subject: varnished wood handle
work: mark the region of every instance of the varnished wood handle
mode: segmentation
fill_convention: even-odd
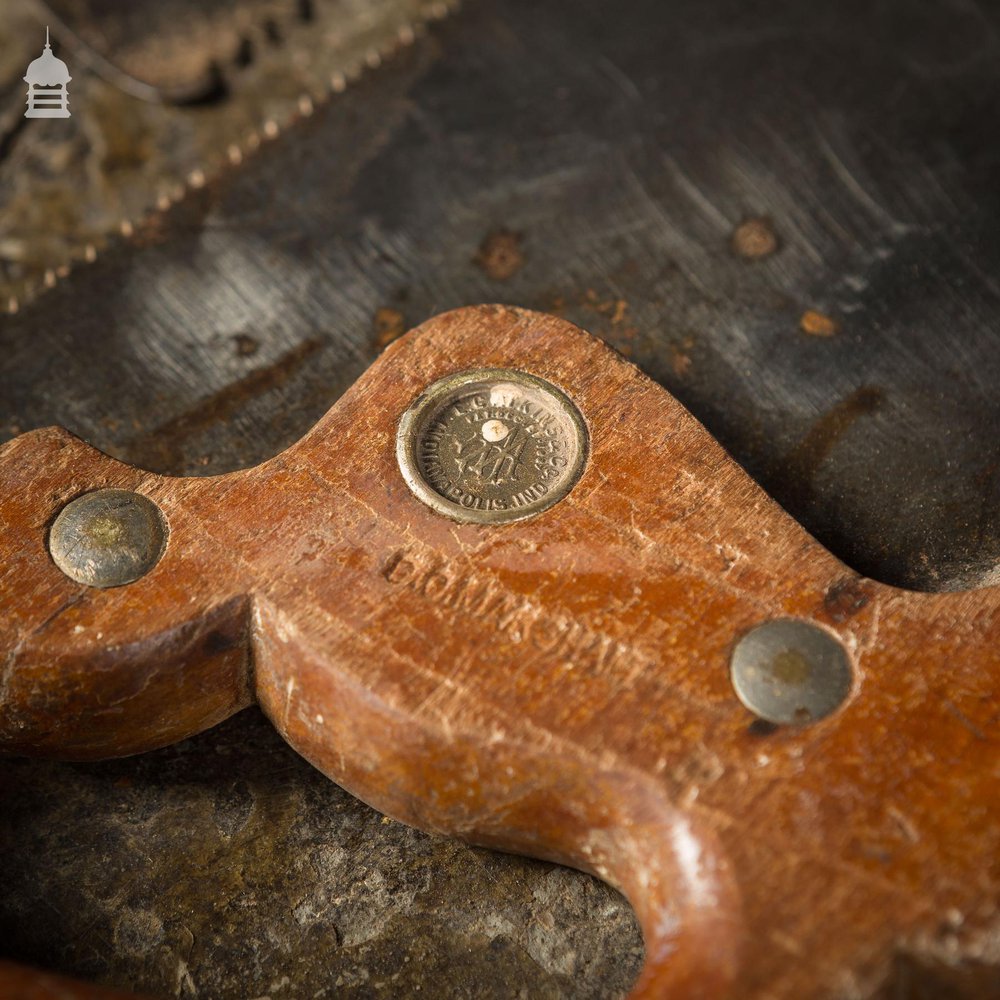
[[[640,916],[649,955],[634,995],[814,997],[848,982],[874,990],[900,950],[932,952],[943,913],[958,914],[956,955],[998,924],[1000,815],[997,692],[1000,628],[996,590],[955,596],[908,594],[855,577],[773,504],[675,400],[609,349],[560,319],[502,307],[478,307],[441,315],[394,344],[305,439],[261,467],[210,479],[168,479],[123,466],[57,429],[26,434],[0,449],[0,585],[4,663],[0,743],[10,751],[80,758],[138,752],[209,727],[255,697],[286,739],[324,772],[374,806],[413,825],[586,868],[623,888]],[[398,422],[419,396],[441,379],[473,369],[508,369],[546,380],[577,408],[589,439],[582,471],[564,498],[530,519],[486,524],[456,522],[413,493],[396,458]],[[763,728],[739,702],[729,678],[734,644],[760,623],[788,618],[809,622],[847,653],[852,681],[842,707],[813,724]],[[80,493],[107,487],[136,491],[155,501],[170,527],[166,549],[153,570],[129,585],[101,591],[69,580],[50,559],[47,534],[59,510]]]

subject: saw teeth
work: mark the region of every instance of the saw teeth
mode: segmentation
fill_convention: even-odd
[[[237,143],[229,143],[224,154],[224,161],[216,169],[206,163],[189,171],[186,178],[157,195],[152,208],[137,219],[123,218],[118,225],[119,236],[127,240],[156,213],[163,214],[186,197],[189,192],[201,189],[221,175],[227,166],[233,167],[241,165],[246,157],[259,150],[263,140],[273,141],[297,121],[311,115],[332,96],[342,94],[348,87],[361,79],[365,72],[379,69],[401,49],[410,47],[426,31],[428,23],[439,22],[460,9],[462,0],[438,0],[423,7],[416,19],[400,26],[394,36],[379,48],[373,47],[345,70],[332,73],[329,79],[329,89],[317,97],[308,91],[302,93],[282,125],[274,118],[267,118],[259,128],[248,133],[241,148]],[[79,259],[69,258],[56,267],[46,269],[41,281],[25,282],[20,295],[9,295],[5,312],[12,315],[70,274],[74,264],[96,262],[98,247],[92,242],[86,244]]]

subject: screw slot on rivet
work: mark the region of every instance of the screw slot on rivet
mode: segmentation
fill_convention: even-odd
[[[445,377],[427,388],[402,416],[397,435],[397,457],[403,477],[416,496],[439,513],[458,521],[483,524],[520,520],[548,509],[568,494],[581,475],[587,457],[587,428],[577,408],[563,392],[539,377],[508,369],[480,369]]]
[[[740,639],[734,649],[731,661],[731,679],[737,695],[744,705],[762,719],[775,724],[801,725],[823,718],[838,708],[849,695],[852,683],[852,670],[849,658],[842,644],[828,632],[805,621],[785,619],[766,622],[754,628]]]
[[[158,562],[166,546],[168,530],[163,514],[155,503],[143,495],[121,489],[101,489],[80,496],[65,506],[54,521],[49,536],[49,552],[61,571],[76,582],[98,588],[110,588],[134,582],[148,573]]]

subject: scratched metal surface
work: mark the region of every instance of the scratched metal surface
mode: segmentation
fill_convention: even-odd
[[[390,56],[395,48],[409,43],[421,22],[446,14],[451,0],[135,0],[126,5],[110,0],[4,0],[0,5],[0,309],[8,311],[25,305],[68,270],[93,260],[119,231],[131,231],[150,209],[163,210],[228,165],[236,165],[294,118],[306,116],[336,88],[345,86],[356,71]],[[25,67],[40,53],[47,26],[51,26],[54,52],[67,61],[72,77],[68,90],[72,117],[55,122],[25,119]]]
[[[994,580],[1000,549],[1000,417],[998,152],[994,126],[1000,106],[1000,8],[948,1],[747,4],[744,0],[630,0],[626,3],[480,0],[232,170],[113,246],[15,316],[0,318],[1,425],[7,431],[60,422],[110,453],[160,471],[204,474],[258,462],[302,434],[398,331],[452,305],[493,300],[559,312],[609,340],[679,397],[789,511],[854,568],[885,581],[935,590]],[[620,993],[636,966],[627,962],[591,986],[557,981],[549,967],[534,982],[511,963],[505,986],[578,995]],[[635,949],[634,928],[593,920],[584,948]],[[888,995],[944,995],[942,981],[924,971],[887,985]],[[65,779],[59,768],[22,763],[13,769],[16,790]],[[48,841],[35,836],[24,850],[7,848],[18,871],[38,870]],[[4,922],[25,955],[41,946],[7,909]],[[435,902],[445,921],[468,901],[468,882]],[[468,995],[443,972],[423,982],[436,995]],[[136,763],[91,768],[105,783],[150,766]],[[295,982],[293,962],[275,945],[270,966]],[[209,947],[200,956],[210,980],[223,952]],[[290,763],[285,795],[308,781]],[[584,931],[568,923],[551,929],[552,938]],[[315,807],[305,804],[301,823],[319,823]],[[101,974],[122,966],[102,952]],[[67,881],[80,870],[62,859]]]

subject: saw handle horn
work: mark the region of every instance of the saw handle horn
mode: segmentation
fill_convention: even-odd
[[[123,465],[57,428],[26,433],[0,448],[0,652],[0,746],[7,752],[83,760],[137,753],[185,739],[256,701],[291,745],[330,777],[376,808],[417,827],[580,867],[620,887],[640,917],[648,955],[634,997],[808,996],[848,977],[871,983],[889,975],[899,948],[919,949],[946,909],[983,917],[1000,894],[997,716],[993,705],[1000,669],[997,592],[922,596],[857,578],[779,509],[675,400],[610,349],[560,318],[486,305],[440,315],[394,343],[304,439],[261,466],[213,478],[168,478]]]

